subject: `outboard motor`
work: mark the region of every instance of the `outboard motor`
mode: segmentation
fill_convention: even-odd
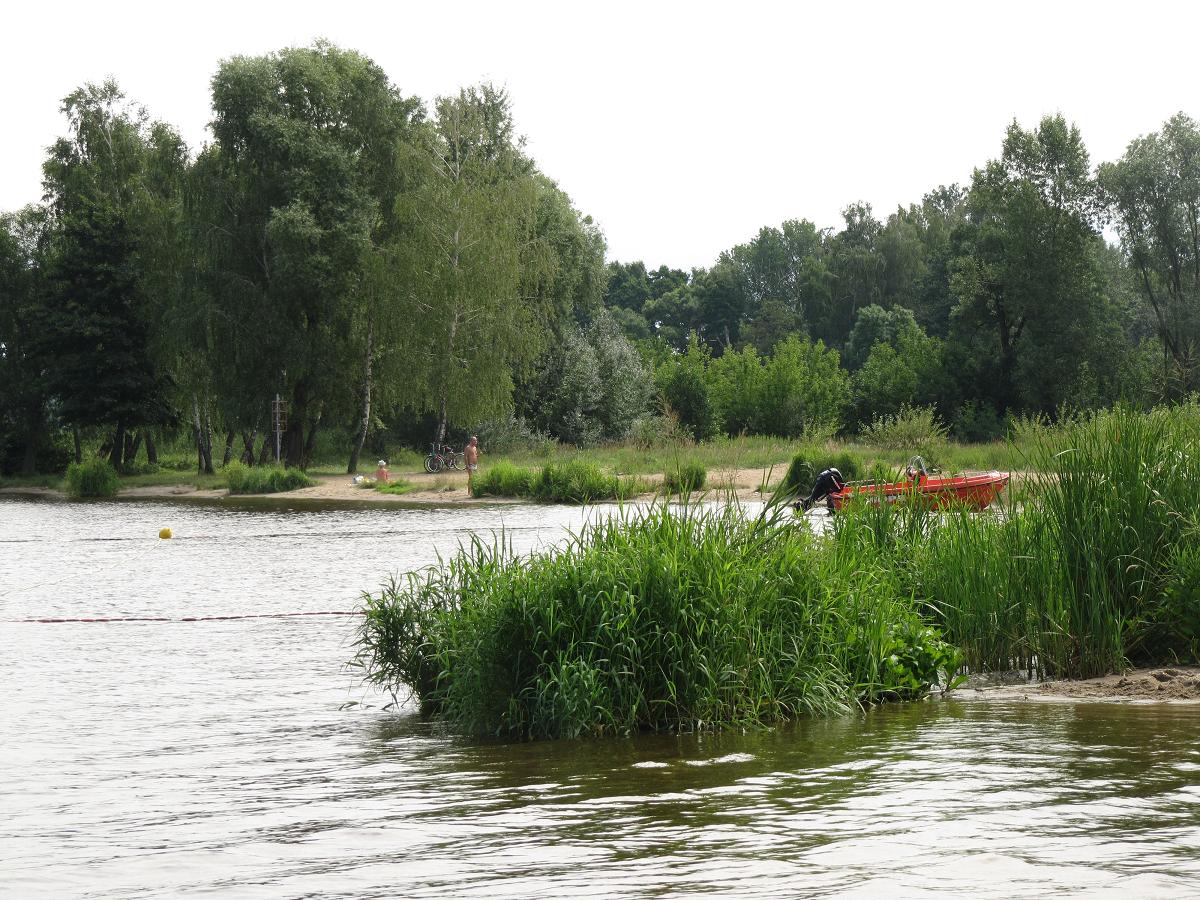
[[[821,472],[817,477],[812,490],[808,496],[800,500],[795,504],[797,508],[806,511],[816,503],[827,499],[829,495],[844,489],[846,482],[838,468],[831,467]]]

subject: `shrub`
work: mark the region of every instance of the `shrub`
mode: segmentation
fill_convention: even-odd
[[[115,496],[120,488],[120,477],[107,459],[95,458],[77,464],[73,463],[68,466],[66,477],[66,487],[68,495],[74,498],[102,498]]]
[[[555,442],[550,436],[537,430],[527,423],[525,419],[510,416],[506,419],[495,419],[480,424],[474,432],[479,438],[480,446],[485,448],[489,454],[509,454],[517,451],[530,453],[539,456],[547,456],[554,450]]]
[[[648,415],[635,419],[626,438],[633,447],[643,450],[648,450],[692,445],[693,441],[691,433],[681,424],[678,416],[668,408],[662,415]]]
[[[259,494],[283,492],[313,486],[317,483],[300,470],[276,466],[248,467],[239,462],[231,462],[224,471],[231,494]]]
[[[701,491],[705,488],[707,481],[707,471],[703,465],[695,461],[691,461],[680,464],[675,468],[664,473],[663,487],[668,494],[688,494]]]
[[[938,418],[932,407],[917,407],[903,406],[896,414],[877,417],[862,430],[863,441],[882,449],[922,455],[928,461],[936,463],[948,441],[948,432],[945,426]]]

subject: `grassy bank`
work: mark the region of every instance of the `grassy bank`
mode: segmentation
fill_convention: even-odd
[[[478,472],[471,482],[471,494],[475,497],[514,497],[554,503],[583,503],[630,498],[647,490],[649,486],[633,476],[619,476],[583,459],[573,459],[563,463],[550,463],[538,468],[521,467],[507,461],[501,461]]]

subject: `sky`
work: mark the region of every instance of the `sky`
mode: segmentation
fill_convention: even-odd
[[[210,139],[210,80],[222,58],[262,54],[324,38],[375,59],[402,92],[429,100],[485,79],[507,88],[529,154],[606,233],[609,258],[682,268],[712,265],[721,251],[751,239],[760,228],[798,217],[835,228],[849,202],[868,202],[881,219],[942,183],[968,183],[974,168],[999,155],[1005,128],[1014,119],[1031,128],[1043,115],[1061,113],[1080,127],[1094,163],[1118,158],[1130,142],[1181,110],[1200,119],[1194,51],[1200,6],[1193,2],[851,2],[474,2],[445,3],[264,2],[147,3],[14,3],[6,10],[0,68],[5,126],[0,142],[0,211],[40,200],[40,167],[46,146],[66,130],[59,103],[74,87],[111,76],[155,118],[173,123],[194,150]]]

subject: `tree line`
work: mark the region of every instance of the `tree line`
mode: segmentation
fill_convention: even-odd
[[[155,435],[191,430],[203,471],[236,455],[251,465],[274,455],[273,402],[278,395],[286,415],[281,454],[288,465],[306,466],[320,430],[334,431],[344,443],[352,472],[369,437],[397,418],[419,416],[439,441],[450,426],[472,423],[510,411],[515,382],[527,378],[558,330],[599,310],[604,286],[604,237],[522,150],[505,92],[485,83],[427,105],[400,92],[377,65],[360,54],[322,44],[222,62],[212,80],[212,141],[193,153],[169,124],[153,121],[112,82],[84,85],[62,102],[68,133],[50,148],[43,166],[45,202],[4,216],[0,230],[0,417],[3,469],[30,472],[98,437],[118,470],[146,447],[153,461]]]
[[[667,435],[679,425],[699,440],[721,433],[803,434],[850,430],[909,405],[932,406],[963,440],[995,437],[1008,416],[1177,399],[1197,390],[1200,295],[1200,129],[1183,114],[1130,144],[1122,159],[1093,168],[1079,130],[1057,115],[1030,129],[1010,124],[997,158],[977,169],[968,187],[942,187],[880,221],[867,204],[849,205],[840,231],[791,220],[723,253],[711,267],[687,271],[606,260],[603,233],[524,152],[505,92],[485,83],[427,103],[402,93],[377,64],[357,52],[320,44],[221,62],[212,80],[212,140],[195,151],[109,82],[85,85],[63,100],[66,134],[46,151],[43,202],[0,217],[0,472],[52,470],[97,444],[117,468],[130,468],[143,450],[154,463],[156,441],[189,433],[202,472],[236,457],[251,465],[274,457],[275,398],[287,417],[279,449],[287,465],[307,466],[321,434],[344,451],[351,472],[364,451],[479,429],[502,441],[556,440],[578,444]]]
[[[1046,117],[1033,129],[1009,125],[998,157],[976,170],[969,186],[943,186],[880,221],[867,204],[850,204],[838,232],[801,219],[762,229],[752,240],[723,253],[712,267],[686,271],[635,263],[610,263],[606,302],[625,333],[643,343],[669,370],[661,378],[693,433],[796,433],[806,419],[852,429],[908,405],[932,406],[963,440],[989,439],[1001,434],[1007,417],[1105,407],[1122,400],[1141,405],[1177,400],[1200,388],[1196,354],[1200,333],[1200,136],[1196,122],[1179,113],[1156,132],[1131,142],[1120,160],[1093,168],[1080,131],[1061,116]],[[750,402],[781,352],[795,361],[803,351],[809,363],[792,362],[794,415],[782,415],[778,404]],[[803,383],[826,386],[805,401]]]

